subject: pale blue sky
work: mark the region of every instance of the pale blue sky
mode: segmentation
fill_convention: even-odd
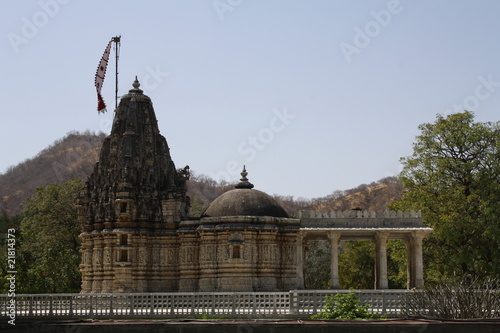
[[[84,1],[72,0],[4,1],[0,3],[0,59],[2,78],[0,82],[1,117],[0,130],[0,172],[34,155],[71,130],[109,131],[114,101],[114,61],[109,69],[102,92],[111,112],[98,116],[94,79],[95,69],[111,36],[122,34],[119,94],[127,93],[136,74],[146,94],[152,98],[162,134],[167,138],[177,168],[189,164],[193,171],[236,182],[243,163],[247,166],[250,181],[267,193],[309,198],[322,196],[399,173],[399,157],[410,155],[419,124],[434,121],[437,113],[445,114],[466,108],[475,112],[477,121],[500,121],[500,2],[492,0],[400,1],[223,0],[177,1]]]

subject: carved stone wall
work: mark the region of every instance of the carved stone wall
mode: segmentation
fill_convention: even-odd
[[[198,266],[182,261],[187,260],[186,256],[180,256],[181,286],[180,291],[270,291],[295,289],[297,282],[295,264],[296,240],[299,224],[298,220],[286,218],[254,217],[245,217],[240,216],[223,218],[204,218],[196,225],[189,221],[180,223],[181,236],[181,247],[192,246],[194,239],[198,239]]]

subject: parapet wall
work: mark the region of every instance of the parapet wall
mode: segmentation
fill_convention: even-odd
[[[424,228],[422,216],[420,211],[333,211],[328,212],[310,211],[299,211],[300,226],[303,228]]]
[[[317,211],[299,211],[299,218],[421,218],[422,216],[421,211],[410,210],[400,211],[386,211],[349,210],[345,211],[329,211],[325,212]]]

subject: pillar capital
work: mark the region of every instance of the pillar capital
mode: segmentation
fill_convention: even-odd
[[[327,235],[330,241],[339,241],[341,236],[341,232],[335,231],[328,231]]]
[[[307,231],[303,230],[300,230],[297,234],[297,240],[304,241],[304,240],[307,235]]]
[[[410,237],[410,241],[417,242],[422,242],[424,238],[428,236],[431,232],[432,231],[426,230],[414,230],[413,232],[412,230]]]
[[[390,233],[389,231],[376,231],[375,234],[375,241],[380,242],[380,241],[384,242],[388,240]]]

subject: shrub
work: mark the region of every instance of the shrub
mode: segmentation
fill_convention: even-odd
[[[443,319],[475,319],[496,318],[500,318],[500,289],[500,281],[495,279],[490,279],[480,280],[463,278],[459,280],[444,281],[431,285],[425,289],[412,292],[408,296],[403,308],[404,314],[409,317],[427,317]]]
[[[379,318],[379,316],[369,313],[367,305],[362,305],[355,293],[351,292],[344,294],[340,293],[326,297],[324,308],[324,310],[310,318],[314,319],[368,319]]]

